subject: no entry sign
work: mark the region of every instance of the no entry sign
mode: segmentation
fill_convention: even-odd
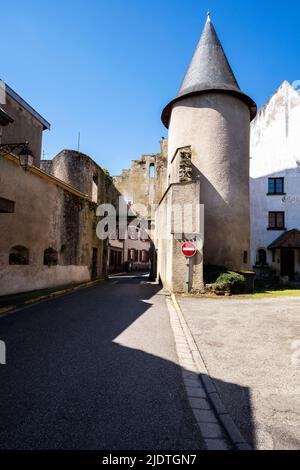
[[[183,244],[181,249],[184,256],[188,258],[190,258],[194,257],[197,252],[197,249],[194,244],[190,243],[191,242],[187,242]]]

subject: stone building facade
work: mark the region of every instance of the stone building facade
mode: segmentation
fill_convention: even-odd
[[[13,202],[13,210],[9,213],[0,213],[0,229],[1,233],[0,250],[0,295],[5,295],[87,281],[104,276],[103,267],[103,246],[96,236],[96,226],[97,222],[94,204],[86,195],[34,166],[26,170],[21,167],[19,158],[11,154],[1,153],[0,160],[1,197]]]
[[[145,237],[145,226],[136,233],[134,229],[128,231],[125,239],[122,244],[123,255],[122,256],[122,264],[125,269],[136,271],[147,271],[156,267],[155,250],[153,245],[154,237],[154,220],[155,210],[161,199],[167,186],[167,159],[168,145],[167,140],[163,139],[160,142],[160,153],[148,155],[143,155],[140,160],[136,160],[132,161],[131,168],[123,171],[121,175],[113,177],[113,183],[115,187],[123,197],[129,206],[132,214],[135,214],[146,221],[148,238]],[[116,270],[120,269],[120,264],[115,262],[115,259],[121,260],[121,241],[117,240],[110,240],[110,253],[115,253],[112,257],[110,270],[117,264]]]
[[[29,141],[30,147],[34,152],[34,161],[24,167],[21,157],[9,150],[7,145],[0,150],[0,296],[88,281],[107,277],[108,241],[102,241],[97,237],[96,228],[99,220],[96,213],[99,204],[109,203],[117,207],[119,195],[108,174],[88,156],[71,150],[63,150],[51,161],[40,161],[40,148],[42,133],[47,122],[23,100],[9,95],[6,101],[10,115],[1,106],[0,127],[2,131],[2,142],[6,144],[12,139],[15,143]],[[6,130],[12,125],[11,131]]]
[[[291,281],[300,280],[300,137],[299,133],[300,119],[300,95],[286,80],[261,109],[251,126],[250,176],[251,194],[251,262],[259,277],[268,277],[273,273],[278,277],[287,278]]]
[[[250,268],[250,219],[249,196],[249,158],[250,122],[256,115],[256,105],[248,96],[241,92],[209,16],[204,30],[177,97],[167,105],[162,114],[162,121],[169,130],[168,148],[167,190],[161,201],[156,214],[156,245],[165,247],[158,249],[158,274],[162,281],[170,290],[181,291],[186,289],[186,273],[184,267],[185,260],[181,252],[181,245],[184,240],[193,240],[198,250],[191,264],[189,288],[197,291],[203,289],[203,263],[224,266],[237,271]],[[175,211],[184,214],[184,206],[194,206],[196,224],[189,223],[179,235],[173,227],[174,221],[171,212],[173,203],[181,205],[181,211]],[[191,168],[185,170],[182,161],[190,151]],[[160,233],[166,220],[171,221],[168,228],[163,229],[165,233]],[[199,216],[201,204],[204,217]],[[187,177],[182,179],[182,174]]]
[[[46,120],[22,98],[12,89],[5,83],[3,87],[4,93],[4,103],[0,103],[2,110],[10,116],[11,120],[10,124],[2,128],[2,144],[23,143],[28,141],[31,152],[32,151],[34,159],[34,166],[39,167],[41,158],[42,138],[43,131],[50,130],[50,123]]]
[[[168,145],[167,140],[162,139],[160,143],[160,152],[156,154],[143,155],[140,160],[133,160],[129,170],[124,170],[120,176],[113,177],[113,183],[117,189],[134,210],[135,206],[144,206],[146,210],[144,216],[150,220],[153,219],[154,208],[159,202],[166,188],[167,170],[167,159]]]

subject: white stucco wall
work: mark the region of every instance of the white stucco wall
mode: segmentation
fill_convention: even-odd
[[[260,111],[251,126],[250,165],[251,236],[251,261],[254,266],[258,249],[267,247],[284,232],[281,231],[268,231],[268,212],[273,211],[284,211],[286,215],[286,230],[300,229],[300,96],[286,80]],[[284,177],[286,196],[267,196],[268,190],[268,177]],[[275,263],[272,262],[272,252],[267,253],[268,263],[278,271],[280,267],[280,255],[276,255]],[[300,272],[299,258],[296,252],[296,271]]]
[[[193,178],[201,181],[201,193],[197,199],[204,205],[205,231],[204,262],[209,264],[224,265],[236,271],[249,268],[250,234],[249,182],[249,160],[250,116],[249,109],[242,101],[235,97],[223,94],[208,93],[201,95],[188,97],[178,102],[173,106],[169,130],[169,138],[168,173],[169,183],[177,183],[175,175],[178,171],[173,171],[173,158],[178,148],[190,146],[192,150]],[[248,252],[248,261],[244,264],[244,252]]]

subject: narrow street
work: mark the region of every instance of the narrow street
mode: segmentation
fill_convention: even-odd
[[[7,365],[1,368],[1,414],[0,449],[44,449],[149,450],[194,450],[203,448],[198,429],[188,402],[176,353],[165,297],[159,286],[148,283],[148,277],[115,277],[100,285],[38,304],[0,318],[0,336],[7,346]]]

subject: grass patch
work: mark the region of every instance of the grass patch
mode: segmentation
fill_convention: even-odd
[[[261,290],[257,291],[252,294],[245,294],[240,297],[249,298],[257,298],[280,297],[296,297],[300,296],[300,290],[296,289],[280,289],[276,290],[264,290],[266,291]]]

